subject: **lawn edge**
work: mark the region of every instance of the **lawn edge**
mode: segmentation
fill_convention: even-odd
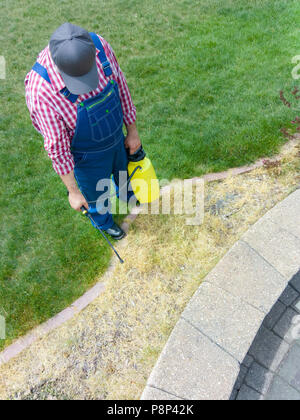
[[[98,282],[78,299],[66,308],[53,317],[30,331],[24,336],[17,339],[0,353],[0,367],[5,364],[25,350],[31,345],[49,333],[62,325],[66,322],[70,320],[89,305],[105,291],[105,283],[111,276],[118,262],[117,258],[113,256],[110,264],[104,275],[102,276],[101,281]],[[206,174],[200,177],[194,177],[189,180],[193,181],[202,180],[206,182],[211,182],[225,180],[226,178],[243,174],[248,173],[256,169],[263,167],[265,158],[261,158],[252,164],[230,169],[222,172]],[[131,225],[135,220],[142,211],[142,208],[137,207],[133,207],[131,211],[122,224],[122,228],[127,234]],[[290,140],[283,145],[282,150],[298,143],[300,135],[296,135]],[[282,152],[268,159],[272,161],[280,158]],[[168,191],[169,187],[168,185],[161,188],[161,195]]]

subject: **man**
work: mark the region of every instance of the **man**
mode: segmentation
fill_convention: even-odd
[[[132,155],[141,148],[141,143],[136,126],[136,111],[125,79],[110,45],[101,36],[91,33],[73,24],[65,23],[54,32],[47,47],[39,55],[37,61],[25,79],[26,100],[33,125],[44,136],[44,146],[52,162],[54,169],[61,178],[69,193],[69,201],[72,208],[80,212],[83,206],[88,210],[97,226],[116,239],[121,239],[124,235],[122,229],[115,223],[109,211],[99,211],[99,198],[103,193],[98,182],[113,176],[117,189],[125,186],[120,184],[120,171],[127,171],[128,154]],[[127,137],[125,138],[122,130],[124,122],[127,129]]]

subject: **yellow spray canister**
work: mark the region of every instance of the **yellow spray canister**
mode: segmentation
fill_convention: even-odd
[[[137,199],[141,204],[150,203],[159,199],[160,193],[159,183],[153,166],[149,158],[145,157],[145,153],[143,153],[144,159],[137,161],[131,161],[129,157],[128,170],[129,178],[132,174],[131,182],[132,188]]]

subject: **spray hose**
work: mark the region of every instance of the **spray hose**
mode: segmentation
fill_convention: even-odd
[[[127,181],[126,184],[123,185],[119,190],[119,195],[121,190],[122,192],[125,187],[127,188],[131,180],[138,169],[142,170],[142,167],[141,166],[137,166],[133,171]],[[113,193],[115,194],[110,195],[110,198],[112,198],[117,194]]]

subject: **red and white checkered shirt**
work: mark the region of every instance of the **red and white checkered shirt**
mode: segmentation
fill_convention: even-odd
[[[56,69],[49,50],[49,45],[39,54],[37,61],[47,69],[51,84],[46,81],[32,69],[25,78],[25,83],[26,101],[34,127],[44,136],[44,146],[52,162],[54,170],[60,175],[64,175],[70,173],[74,168],[74,162],[70,147],[75,130],[77,118],[77,103],[99,94],[104,88],[110,79],[117,81],[119,88],[121,101],[124,117],[124,123],[128,126],[132,124],[136,121],[136,109],[133,103],[125,77],[119,66],[114,53],[108,42],[98,35],[101,41],[113,72],[112,76],[106,77],[104,74],[101,63],[98,57],[96,59],[98,69],[99,83],[98,88],[88,94],[80,95],[74,105],[60,93],[60,90],[64,88],[65,84],[61,76]],[[97,55],[100,50],[96,49]]]

